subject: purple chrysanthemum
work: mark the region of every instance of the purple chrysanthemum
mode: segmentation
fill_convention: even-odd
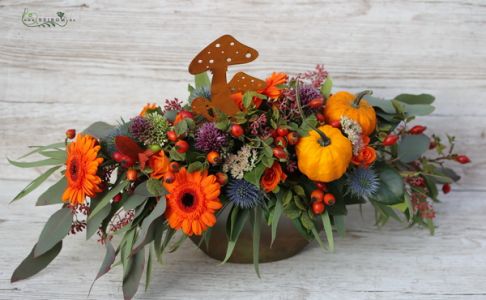
[[[299,93],[300,101],[302,105],[306,105],[312,100],[316,98],[322,97],[319,90],[310,85],[304,85],[299,91]]]
[[[215,127],[214,123],[208,123],[203,124],[198,130],[195,139],[195,148],[201,151],[207,152],[214,151],[220,151],[222,147],[226,145],[227,141],[227,137],[225,133]]]
[[[141,116],[137,116],[131,120],[130,127],[130,132],[134,138],[135,137],[138,141],[145,142],[150,135],[151,129],[152,131],[152,126],[150,122],[145,118]]]

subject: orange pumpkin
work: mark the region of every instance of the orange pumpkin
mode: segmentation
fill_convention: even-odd
[[[340,121],[341,117],[345,116],[357,122],[361,126],[363,134],[369,135],[376,129],[376,114],[374,108],[365,100],[363,98],[368,92],[368,90],[357,95],[355,95],[345,91],[341,91],[332,95],[327,101],[324,111],[326,122],[329,124],[334,121]]]

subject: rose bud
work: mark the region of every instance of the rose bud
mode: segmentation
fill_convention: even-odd
[[[76,130],[74,129],[68,129],[65,133],[67,139],[73,139],[76,135]]]

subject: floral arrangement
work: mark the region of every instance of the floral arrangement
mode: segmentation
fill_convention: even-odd
[[[438,186],[447,194],[459,176],[444,164],[449,161],[464,164],[471,162],[467,156],[454,152],[455,137],[447,136],[446,142],[436,134],[429,135],[426,127],[413,124],[416,117],[431,114],[434,96],[402,94],[388,100],[372,97],[370,90],[355,94],[345,91],[332,91],[332,81],[324,67],[319,64],[315,70],[293,76],[283,73],[273,73],[264,81],[239,71],[228,84],[225,73],[230,65],[251,62],[259,54],[227,34],[213,42],[194,59],[188,70],[195,75],[195,85],[189,85],[189,95],[186,105],[178,99],[166,100],[164,105],[147,104],[139,114],[114,126],[99,121],[76,135],[75,129],[67,130],[65,141],[45,146],[36,146],[25,156],[40,155],[44,159],[30,162],[10,161],[13,165],[24,168],[51,166],[48,170],[33,181],[12,200],[16,201],[27,195],[52,175],[61,172],[61,179],[40,195],[36,205],[60,205],[60,209],[50,217],[31,252],[14,272],[12,282],[30,277],[46,267],[60,252],[64,237],[85,231],[87,239],[95,236],[106,248],[106,254],[96,279],[108,272],[114,265],[123,266],[123,291],[126,299],[134,297],[144,271],[148,287],[152,262],[161,261],[164,253],[175,250],[187,236],[198,236],[205,242],[210,236],[212,228],[218,221],[226,223],[227,239],[226,261],[230,258],[243,228],[247,222],[253,227],[253,261],[258,275],[259,244],[262,221],[270,227],[274,241],[280,217],[286,216],[306,239],[317,241],[323,248],[334,249],[333,229],[343,234],[346,205],[371,203],[376,211],[376,223],[381,226],[391,218],[401,221],[426,226],[433,234],[435,213],[432,204],[438,201]],[[227,219],[219,220],[218,215],[222,210],[229,210]],[[327,241],[327,248],[320,236],[322,231]],[[212,73],[211,81],[207,71]]]

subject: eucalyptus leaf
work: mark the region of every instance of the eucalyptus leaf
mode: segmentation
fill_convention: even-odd
[[[132,256],[130,258],[130,266],[129,270],[125,275],[123,281],[123,294],[125,299],[132,299],[136,293],[138,289],[141,278],[143,273],[145,261],[145,252],[143,248],[142,250],[137,252]]]
[[[36,206],[42,206],[46,205],[59,204],[63,203],[62,198],[62,196],[66,188],[67,184],[67,182],[66,177],[63,176],[59,181],[47,189],[44,193],[40,195],[36,203]]]
[[[399,203],[403,201],[404,187],[403,179],[398,172],[394,169],[385,164],[377,165],[376,171],[379,177],[380,183],[378,191],[370,198],[375,201],[387,205],[391,205]]]
[[[335,226],[340,237],[344,237],[345,235],[346,230],[345,226],[344,215],[333,215],[333,218]]]
[[[328,243],[329,250],[332,252],[334,251],[334,243],[333,232],[328,211],[325,211],[321,216],[323,224],[324,229]]]
[[[204,73],[196,74],[195,77],[195,85],[197,89],[205,87],[209,87],[211,83],[208,75],[207,72],[202,72]]]
[[[115,126],[109,124],[104,122],[99,121],[92,124],[82,132],[85,134],[87,134],[99,139],[105,138],[107,136],[114,130]]]
[[[42,255],[38,256],[34,256],[34,251],[37,245],[35,245],[30,253],[15,270],[11,278],[11,283],[28,278],[36,274],[42,270],[50,264],[54,258],[58,255],[62,248],[62,241],[59,241],[56,245]]]
[[[435,97],[429,94],[420,94],[416,95],[412,94],[401,94],[397,96],[394,99],[404,103],[413,105],[420,104],[430,104],[434,102],[435,98]]]
[[[411,162],[420,158],[429,148],[430,142],[430,138],[423,134],[414,135],[409,134],[402,136],[398,144],[398,157],[402,162],[407,163]]]
[[[44,181],[48,179],[54,172],[60,168],[60,166],[56,166],[51,168],[39,176],[31,182],[18,194],[15,197],[11,202],[13,202],[20,199],[24,197],[41,185]]]
[[[21,159],[22,159],[33,154],[46,150],[53,149],[63,148],[66,146],[64,142],[59,142],[61,143],[54,143],[49,145],[43,146],[30,146],[30,148],[36,148],[36,149],[31,151],[24,155],[18,158]]]
[[[67,158],[67,154],[65,150],[46,150],[44,151],[39,151],[39,154],[48,158],[51,158],[59,161],[60,164],[66,163],[65,162]]]
[[[64,207],[54,213],[49,219],[45,225],[39,237],[38,243],[36,245],[34,249],[34,257],[38,257],[42,255],[47,252],[55,246],[70,232],[73,216],[71,209],[68,207]]]
[[[260,245],[261,229],[261,225],[263,216],[262,215],[262,211],[260,206],[256,206],[254,209],[253,235],[253,261],[254,267],[258,277],[261,278],[259,270],[259,251]]]
[[[329,98],[330,95],[332,90],[333,84],[333,82],[331,78],[329,77],[327,77],[324,83],[321,85],[320,92],[326,99]]]
[[[146,186],[147,190],[151,195],[152,196],[163,196],[167,194],[167,192],[163,186],[160,180],[153,178],[149,178],[146,182]]]
[[[133,209],[134,209],[139,206],[143,203],[148,199],[148,197],[144,195],[139,195],[135,193],[131,194],[133,195],[128,196],[127,200],[123,203],[123,208],[127,211]]]
[[[101,199],[99,204],[92,210],[88,217],[88,220],[92,218],[102,210],[105,206],[109,205],[112,198],[123,190],[130,183],[127,181],[123,180],[117,184]]]
[[[105,218],[109,215],[111,210],[111,206],[110,205],[106,205],[95,215],[92,218],[88,218],[87,222],[86,235],[86,239],[90,238],[95,234]],[[95,207],[100,204],[99,199],[92,199],[91,202],[92,207]]]
[[[145,244],[144,242],[147,236],[148,231],[149,233],[149,228],[152,223],[165,212],[166,206],[166,202],[165,198],[161,198],[158,202],[155,207],[149,215],[143,220],[135,245],[132,250],[132,254],[140,250],[140,248],[144,246]]]
[[[271,242],[270,246],[271,248],[275,240],[276,236],[277,229],[280,218],[283,212],[283,208],[281,199],[277,196],[277,198],[275,206],[273,212],[271,226]],[[290,191],[282,192],[282,191],[277,194],[283,197],[285,197],[284,195],[288,193],[290,193]]]
[[[59,165],[64,163],[60,162],[56,159],[49,158],[44,160],[29,162],[24,162],[14,161],[7,158],[10,164],[20,168],[30,168],[46,166],[53,165]]]

